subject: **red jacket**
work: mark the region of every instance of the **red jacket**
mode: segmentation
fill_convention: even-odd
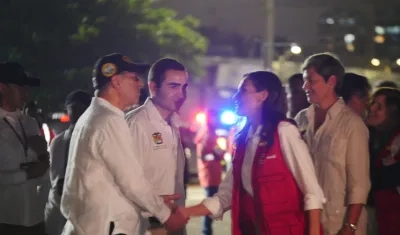
[[[400,234],[400,229],[399,225],[400,217],[400,193],[396,186],[383,188],[381,184],[386,183],[394,183],[396,178],[398,179],[400,162],[400,151],[392,152],[392,146],[395,150],[400,147],[394,145],[394,140],[400,136],[400,131],[397,131],[391,138],[389,142],[376,158],[374,162],[371,162],[371,167],[380,172],[378,176],[377,181],[380,187],[372,190],[375,205],[378,228],[379,235],[395,235]]]
[[[223,158],[223,153],[219,153],[215,151],[217,144],[217,136],[214,129],[207,128],[205,132],[198,134],[195,141],[197,146],[196,145],[197,150],[196,154],[198,158],[197,162],[199,182],[202,187],[218,186],[221,184],[222,172],[222,168],[221,161]],[[206,154],[211,154],[214,159],[208,159],[210,160],[205,159]]]
[[[261,139],[258,146],[253,163],[252,172],[252,178],[253,198],[243,189],[241,177],[241,170],[245,153],[245,141],[239,141],[234,157],[233,164],[233,175],[234,179],[232,197],[232,235],[237,235],[256,234],[255,228],[258,227],[258,234],[263,235],[301,235],[305,234],[305,216],[303,202],[303,196],[291,172],[287,166],[282,153],[278,133],[274,134],[273,146],[269,146],[267,142]]]

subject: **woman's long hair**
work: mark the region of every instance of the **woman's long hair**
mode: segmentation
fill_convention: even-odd
[[[388,120],[386,122],[390,127],[395,128],[400,128],[400,89],[389,87],[383,87],[378,89],[374,92],[372,96],[372,100],[379,96],[384,96],[385,98],[385,104],[387,108],[388,111],[387,116]]]
[[[278,126],[279,122],[286,119],[285,96],[283,90],[283,86],[280,80],[274,73],[266,71],[256,71],[244,75],[243,78],[249,79],[256,88],[257,92],[264,91],[264,90],[268,92],[268,97],[264,102],[262,106],[262,120],[263,128],[261,131],[261,139],[267,142],[269,147],[273,144],[274,136]],[[250,123],[246,123],[243,129],[237,134],[236,138],[236,142],[245,140],[250,127]]]

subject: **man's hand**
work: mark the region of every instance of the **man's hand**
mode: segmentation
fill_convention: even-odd
[[[182,228],[188,223],[189,219],[188,217],[185,217],[185,215],[183,215],[179,209],[178,209],[171,213],[171,214],[167,221],[165,223],[165,228],[169,231],[176,231]]]
[[[177,211],[183,215],[183,216],[189,220],[191,216],[190,210],[187,208],[180,206],[176,208],[176,212]]]
[[[27,138],[29,147],[33,149],[38,156],[46,155],[47,153],[47,142],[44,137],[38,135],[34,136],[31,136]]]
[[[175,203],[175,201],[179,199],[182,196],[179,194],[173,194],[171,195],[164,195],[160,196],[163,198],[165,204],[174,212],[176,210],[177,206]]]
[[[21,165],[21,168],[25,170],[27,174],[28,179],[33,179],[41,177],[46,173],[49,167],[49,162],[47,161],[37,161],[39,162],[29,163],[25,165]]]
[[[355,231],[354,233],[348,226],[343,226],[345,227],[342,227],[340,231],[339,231],[337,235],[355,235]]]

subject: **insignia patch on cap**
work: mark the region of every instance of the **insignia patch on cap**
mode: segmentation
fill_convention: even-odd
[[[117,68],[115,64],[111,63],[107,63],[103,65],[101,70],[103,75],[107,77],[111,77],[117,73]]]
[[[128,63],[133,64],[133,60],[132,62],[127,56],[123,56],[122,59],[124,61]]]

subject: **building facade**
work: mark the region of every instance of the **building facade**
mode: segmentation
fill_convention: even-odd
[[[303,48],[303,57],[313,53],[329,51],[337,55],[346,63],[356,66],[368,64],[374,55],[374,12],[372,0],[275,0],[275,42],[295,42]],[[266,26],[265,0],[184,0],[158,0],[156,5],[175,9],[181,16],[190,15],[199,18],[203,29],[207,29],[205,35],[210,38],[211,48],[229,47],[218,40],[212,40],[216,33],[228,35],[224,41],[230,41],[234,37],[241,37],[242,46],[241,50],[245,53],[233,54],[235,56],[260,56],[260,53],[250,53],[255,50],[259,50]],[[275,48],[277,56],[282,52],[281,48]],[[237,49],[239,43],[233,43],[232,50]],[[217,46],[212,42],[219,41]]]

